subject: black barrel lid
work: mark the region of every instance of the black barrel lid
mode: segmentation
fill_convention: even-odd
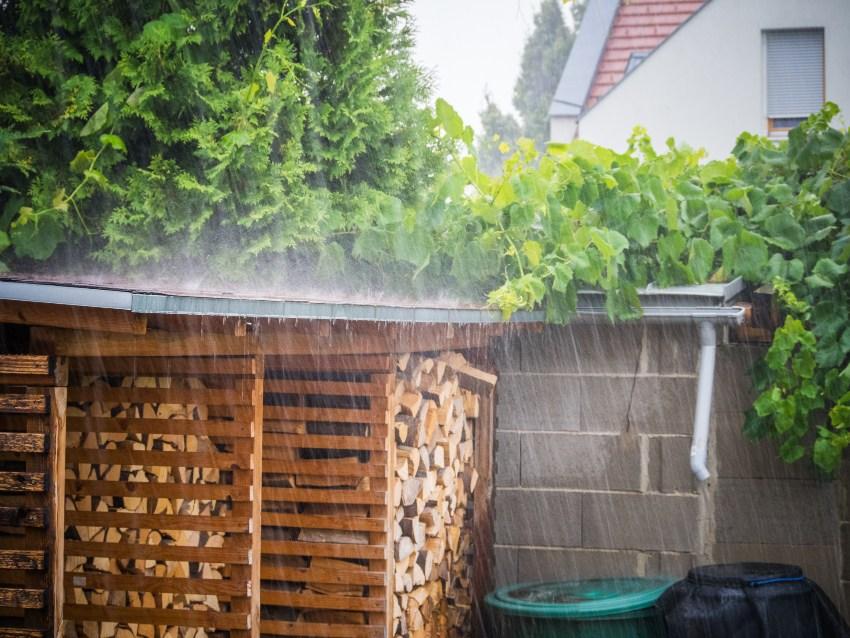
[[[695,584],[710,585],[743,586],[765,585],[775,583],[804,581],[803,571],[799,566],[775,563],[744,562],[737,563],[709,565],[692,568],[688,573],[687,580]]]

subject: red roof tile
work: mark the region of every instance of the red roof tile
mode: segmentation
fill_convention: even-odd
[[[634,53],[649,53],[663,43],[685,20],[703,6],[705,0],[622,0],[618,10],[584,107],[589,109],[618,82],[624,77],[630,55]]]

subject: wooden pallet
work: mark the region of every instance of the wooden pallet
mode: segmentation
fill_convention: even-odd
[[[272,636],[334,636],[342,638],[381,638],[387,634],[390,589],[392,540],[389,531],[389,492],[391,429],[388,411],[392,363],[388,357],[267,357],[264,418],[261,596],[262,607],[261,634]]]
[[[226,631],[234,637],[258,636],[259,603],[252,593],[259,584],[258,494],[262,433],[262,357],[217,357],[73,358],[70,363],[67,469],[67,526],[64,618],[80,627],[79,635],[110,636],[122,625],[138,636],[162,635],[166,628],[192,629],[191,636],[209,630]]]
[[[61,573],[62,539],[62,520],[63,484],[60,480],[64,449],[65,388],[57,386],[65,383],[65,362],[43,356],[21,355],[0,355],[0,635],[27,638],[57,635],[62,589],[54,587],[55,575]]]

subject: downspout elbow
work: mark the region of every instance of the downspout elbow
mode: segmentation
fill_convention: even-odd
[[[692,443],[690,454],[690,468],[699,481],[706,481],[711,475],[707,467],[708,439],[709,435],[717,338],[715,325],[708,321],[702,321],[699,326],[699,337],[700,347],[696,402]]]

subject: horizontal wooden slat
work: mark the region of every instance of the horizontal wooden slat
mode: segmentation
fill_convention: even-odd
[[[293,434],[263,433],[263,447],[272,447],[310,448],[323,449],[350,450],[386,450],[386,439],[382,437],[348,436],[336,435],[303,435]]]
[[[153,357],[233,355],[244,356],[256,352],[256,345],[253,338],[218,334],[173,333],[162,331],[149,331],[142,336],[101,333],[88,331],[54,330],[55,353],[71,357],[90,356],[93,351],[105,357]]]
[[[44,414],[48,412],[48,401],[46,395],[38,394],[0,394],[0,413]]]
[[[7,301],[0,301],[0,322],[22,324],[33,326],[46,326],[85,331],[93,330],[135,334],[144,334],[146,330],[146,317],[125,310],[83,307],[31,302]],[[97,350],[90,350],[88,354]]]
[[[360,625],[316,623],[261,620],[260,626],[261,634],[295,637],[318,638],[384,638],[386,630],[382,625]]]
[[[65,541],[65,555],[152,560],[192,561],[240,564],[251,564],[250,551],[245,549],[190,547],[167,545],[145,545],[126,543],[107,543],[72,541]]]
[[[171,498],[213,500],[225,500],[230,497],[235,501],[248,501],[252,500],[251,486],[242,486],[209,484],[150,483],[111,481],[66,479],[66,493],[70,496],[111,496],[153,498]]]
[[[195,578],[174,578],[137,575],[120,575],[97,573],[66,572],[64,577],[65,587],[79,587],[101,589],[113,591],[130,591],[139,592],[216,595],[231,596],[244,596],[249,595],[250,587],[248,582],[223,579],[219,580]]]
[[[306,407],[265,405],[264,410],[264,418],[285,420],[351,423],[384,423],[386,418],[385,409],[368,409],[364,410],[343,408],[318,408]]]
[[[382,492],[359,490],[342,490],[299,488],[283,488],[263,487],[263,501],[271,501],[317,503],[354,504],[363,505],[385,505],[386,494]]]
[[[280,393],[289,394],[327,396],[366,397],[386,397],[390,390],[388,383],[312,380],[282,379],[266,378],[264,382],[264,392],[268,394]]]
[[[43,492],[45,489],[45,473],[9,472],[0,472],[0,491],[19,492]]]
[[[237,516],[205,516],[127,513],[128,512],[92,512],[67,510],[65,514],[65,524],[71,526],[75,525],[103,527],[151,529],[225,532],[236,532],[249,533],[251,526],[249,517]]]
[[[300,541],[282,541],[262,540],[262,555],[277,555],[314,556],[332,558],[363,559],[384,559],[388,550],[384,545],[367,545],[336,543],[306,542]]]
[[[13,569],[34,570],[41,570],[45,568],[45,552],[36,550],[2,549],[0,552],[0,569],[7,570]]]
[[[0,375],[30,375],[41,376],[50,374],[50,358],[45,355],[0,355]]]
[[[248,469],[252,467],[250,455],[233,454],[210,452],[168,452],[144,450],[118,449],[112,450],[69,448],[66,452],[66,462],[71,463],[83,463],[117,465],[166,466],[173,467],[200,467],[224,469]]]
[[[0,588],[0,606],[21,608],[26,609],[39,609],[44,607],[45,598],[45,594],[44,590],[16,588]]]
[[[297,514],[265,512],[262,515],[262,522],[263,526],[299,527],[314,529],[322,529],[371,532],[380,533],[386,532],[387,523],[383,518],[370,518],[344,515],[319,515]]]
[[[45,527],[45,510],[41,508],[19,507],[10,507],[0,506],[0,526],[41,527]]]
[[[65,619],[70,620],[85,621],[131,623],[224,629],[250,629],[250,618],[247,614],[186,610],[140,608],[94,605],[65,604],[63,610]]]
[[[196,375],[253,376],[255,372],[255,361],[253,357],[95,357],[81,356],[69,359],[69,369],[73,372],[127,376],[173,376]]]
[[[310,475],[361,477],[365,476],[376,477],[383,477],[386,472],[386,466],[369,463],[352,462],[340,460],[302,460],[294,461],[263,459],[263,473],[276,473]]]
[[[22,433],[0,432],[0,452],[37,453],[43,453],[46,448],[46,435],[42,433]]]
[[[261,569],[261,579],[294,582],[311,583],[347,584],[380,587],[386,586],[386,575],[382,572],[352,571],[322,568],[307,568],[281,567],[270,564],[262,564]]]
[[[263,589],[261,593],[261,604],[266,605],[273,605],[299,608],[320,609],[330,609],[379,612],[384,610],[386,606],[384,596],[371,598],[365,597],[330,595],[291,592]]]
[[[252,422],[217,420],[168,419],[143,418],[75,417],[68,417],[67,422],[67,430],[71,432],[110,432],[134,434],[168,434],[244,438],[253,437],[253,426]]]
[[[46,632],[42,630],[10,627],[0,627],[0,638],[45,638]]]
[[[392,357],[386,354],[372,355],[328,355],[324,356],[308,355],[282,355],[266,354],[264,360],[266,373],[272,370],[283,370],[289,372],[295,370],[315,371],[330,370],[338,372],[390,372],[396,367]]]
[[[252,393],[235,390],[216,389],[156,388],[87,386],[68,388],[68,402],[85,402],[94,401],[110,403],[152,403],[214,405],[252,405]]]

